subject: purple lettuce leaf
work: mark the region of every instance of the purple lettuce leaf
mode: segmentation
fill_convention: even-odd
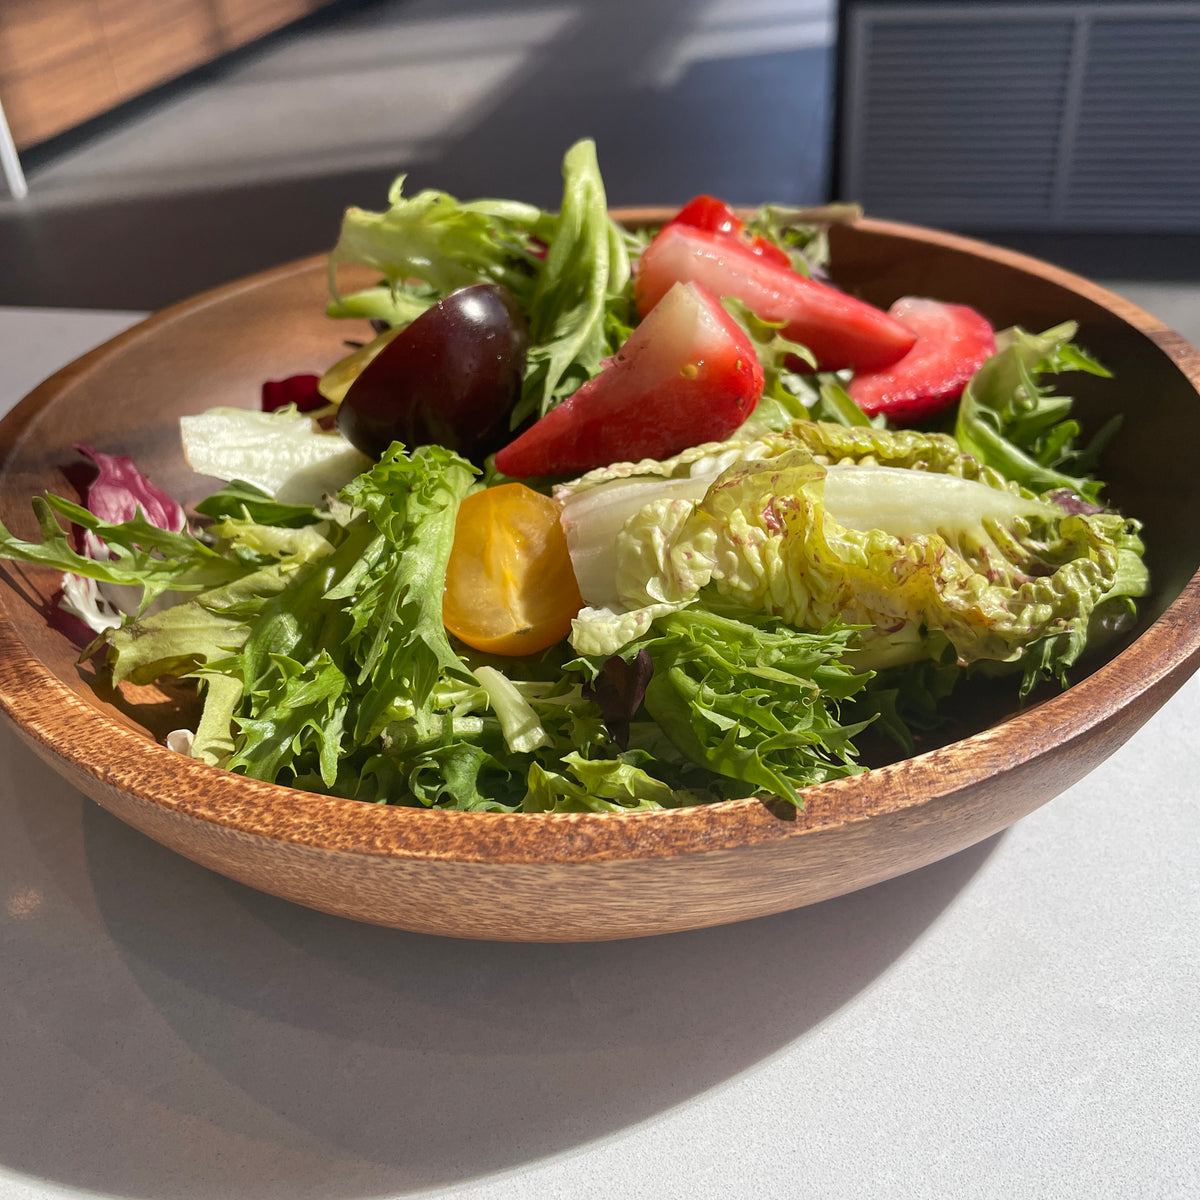
[[[582,688],[584,697],[594,702],[601,710],[605,724],[615,743],[623,750],[628,748],[631,720],[642,705],[648,684],[654,672],[654,664],[648,651],[643,648],[628,662],[617,654],[606,660],[595,680]]]

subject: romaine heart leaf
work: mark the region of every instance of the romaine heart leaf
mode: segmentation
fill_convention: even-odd
[[[1136,524],[1115,514],[1069,511],[1020,489],[961,452],[949,437],[799,422],[792,430],[793,448],[760,461],[734,463],[717,478],[697,505],[657,500],[626,520],[616,539],[618,607],[606,616],[583,610],[572,635],[577,648],[614,650],[612,634],[640,632],[641,621],[695,604],[710,587],[740,610],[775,615],[797,628],[820,629],[839,619],[862,627],[863,665],[888,664],[939,654],[948,639],[963,664],[983,659],[1016,663],[1030,647],[1046,638],[1056,638],[1054,656],[1061,665],[1073,661],[1086,643],[1091,614],[1116,593],[1136,596],[1147,586]]]
[[[337,433],[322,430],[314,419],[289,407],[269,413],[219,406],[200,414],[185,416],[179,420],[184,452],[190,467],[198,473],[227,481],[242,480],[284,503],[313,506],[338,490],[371,464],[369,460]]]

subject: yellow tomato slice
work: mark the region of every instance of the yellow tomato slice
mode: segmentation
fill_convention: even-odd
[[[512,656],[536,653],[565,638],[582,603],[555,502],[517,482],[475,492],[463,501],[457,519],[454,542],[448,565],[442,614],[446,628],[467,645],[485,652]]]

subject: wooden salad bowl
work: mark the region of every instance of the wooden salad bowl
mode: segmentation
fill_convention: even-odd
[[[840,286],[880,305],[910,293],[973,305],[1000,327],[1017,323],[1037,331],[1071,318],[1080,322],[1079,340],[1114,371],[1116,383],[1081,377],[1079,410],[1090,430],[1122,409],[1127,418],[1100,471],[1115,505],[1143,521],[1153,587],[1133,636],[1076,672],[1074,686],[1018,712],[1013,686],[1000,706],[966,692],[965,717],[917,756],[806,790],[803,810],[750,800],[640,814],[478,814],[383,806],[301,792],[244,778],[178,755],[158,744],[192,703],[184,691],[129,687],[115,695],[53,623],[49,602],[59,583],[55,572],[0,563],[0,705],[27,744],[70,782],[116,816],[190,859],[259,889],[332,914],[416,931],[484,939],[563,941],[632,937],[726,923],[812,904],[918,868],[995,834],[1077,781],[1125,741],[1192,674],[1200,653],[1200,404],[1200,353],[1149,314],[1086,280],[1016,253],[906,225],[861,219],[832,229],[833,275]],[[219,404],[256,407],[262,380],[326,368],[360,329],[324,318],[325,260],[316,256],[231,284],[161,312],[63,369],[33,392],[0,425],[0,517],[17,535],[34,535],[29,497],[44,491],[75,495],[63,469],[77,460],[75,442],[129,455],[163,488],[190,503],[216,486],[190,473],[180,451],[177,418]],[[630,222],[663,219],[661,211],[618,212]]]

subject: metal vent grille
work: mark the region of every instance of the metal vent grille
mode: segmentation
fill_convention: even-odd
[[[849,9],[842,81],[841,196],[858,200],[874,215],[957,227],[1027,229],[1200,229],[1200,4],[1038,4],[865,4]]]

